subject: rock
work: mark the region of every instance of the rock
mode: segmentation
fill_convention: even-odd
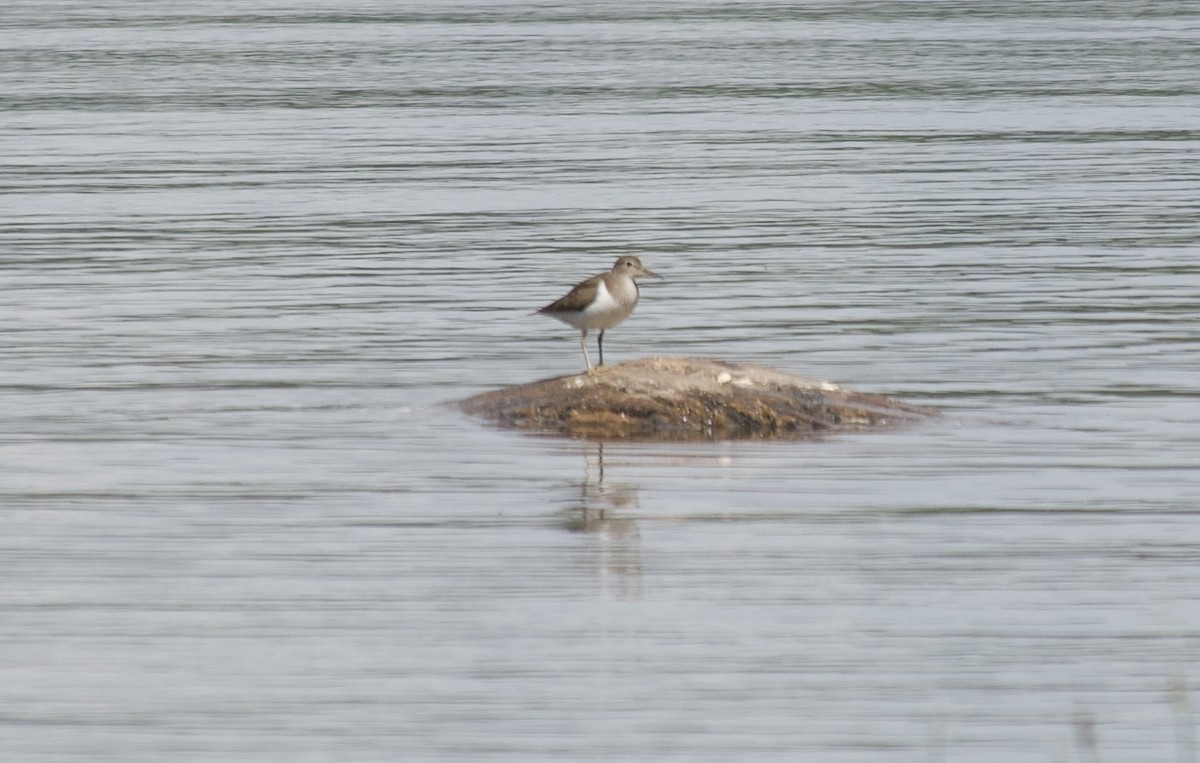
[[[646,358],[597,369],[594,374],[581,373],[479,394],[457,402],[463,410],[513,428],[552,432],[578,438],[687,440],[800,438],[819,433],[863,429],[928,419],[939,415],[935,409],[906,404],[892,398],[854,392],[827,382],[804,378],[762,366],[707,359],[701,358]]]

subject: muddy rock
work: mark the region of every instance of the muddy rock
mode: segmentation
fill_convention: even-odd
[[[937,417],[936,409],[911,405],[887,397],[854,392],[830,383],[789,374],[763,366],[706,359],[661,357],[641,359],[598,369],[594,372],[558,377],[477,395],[457,402],[463,410],[512,428],[555,433],[585,439],[646,439],[685,440],[803,438],[822,433],[883,427]]]

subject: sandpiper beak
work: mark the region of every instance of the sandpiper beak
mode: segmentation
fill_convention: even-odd
[[[643,276],[655,278],[662,280],[666,280],[662,276],[642,266],[641,271],[641,275]]]

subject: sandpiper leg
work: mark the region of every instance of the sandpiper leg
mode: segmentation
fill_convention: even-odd
[[[587,345],[587,328],[581,330],[581,347],[584,355],[588,373],[592,373],[592,367],[588,353],[586,343]]]
[[[604,366],[603,355],[603,345],[604,329],[601,329],[598,336],[599,360],[599,366]]]

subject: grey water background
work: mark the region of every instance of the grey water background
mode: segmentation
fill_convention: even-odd
[[[447,760],[1194,761],[1200,617],[1200,6],[1192,2],[428,2],[8,2],[0,11],[0,751],[2,760]],[[605,343],[610,363],[650,355],[694,355],[760,363],[943,409],[937,424],[796,443],[596,444],[493,430],[440,404],[476,392],[580,369],[575,331],[529,313],[621,254],[635,254],[666,277]]]

